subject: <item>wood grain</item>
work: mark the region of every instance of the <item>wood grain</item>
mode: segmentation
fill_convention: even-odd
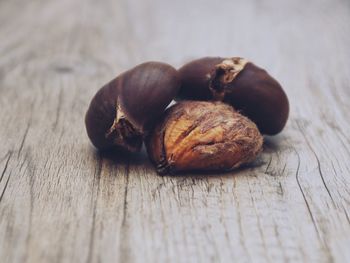
[[[29,1],[0,1],[0,262],[350,262],[350,103],[350,4],[345,0],[277,1],[160,1],[91,0]],[[280,135],[265,139],[264,151],[253,166],[226,174],[158,177],[144,153],[129,160],[119,156],[103,155],[94,151],[86,136],[83,118],[90,100],[99,87],[123,70],[147,60],[159,60],[179,66],[190,59],[209,55],[246,57],[265,68],[282,83],[290,99],[291,113],[287,127]]]

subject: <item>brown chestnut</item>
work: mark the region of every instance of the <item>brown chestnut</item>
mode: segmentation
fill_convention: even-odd
[[[103,150],[114,148],[124,149],[130,152],[138,152],[141,148],[144,134],[148,132],[154,120],[158,118],[176,95],[180,86],[180,82],[177,71],[171,66],[167,64],[158,62],[146,62],[135,67],[123,73],[101,88],[93,98],[91,102],[85,117],[85,121],[87,133],[91,141],[96,148]]]
[[[179,69],[179,73],[182,83],[177,99],[196,100],[219,100],[229,104],[256,123],[261,133],[271,135],[279,133],[284,127],[287,121],[289,113],[289,104],[288,99],[280,84],[263,69],[258,67],[245,59],[237,57],[230,58],[212,57],[205,57],[188,63]]]
[[[162,117],[156,125],[153,131],[146,139],[146,146],[150,159],[154,163],[159,174],[175,173],[181,171],[225,171],[238,167],[243,164],[253,161],[262,148],[263,138],[255,124],[246,117],[238,113],[230,106],[221,102],[189,101],[184,101],[176,104],[166,110]]]

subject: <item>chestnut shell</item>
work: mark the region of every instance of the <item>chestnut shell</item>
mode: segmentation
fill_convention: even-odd
[[[237,112],[230,106],[221,102],[189,101],[183,101],[168,108],[158,123],[153,131],[146,140],[146,146],[150,159],[154,163],[159,174],[172,174],[182,171],[227,171],[253,161],[262,148],[263,139],[258,129],[254,123],[246,117]]]
[[[176,100],[220,100],[229,104],[244,115],[248,117],[256,123],[261,133],[269,135],[274,135],[282,131],[287,121],[289,113],[289,104],[288,99],[280,84],[263,69],[246,60],[239,58],[207,57],[195,60],[186,64],[178,70],[182,84]],[[237,70],[234,77],[229,78],[230,74],[235,71],[234,67],[226,69],[225,61],[232,61],[240,63],[242,67]],[[230,80],[223,81],[225,78]]]
[[[113,148],[120,148],[131,152],[135,152],[139,151],[142,145],[143,137],[149,130],[152,126],[152,124],[163,112],[176,95],[180,86],[180,82],[177,71],[171,66],[167,64],[159,62],[146,62],[135,67],[123,73],[101,88],[93,98],[91,102],[85,117],[85,121],[87,133],[91,141],[95,147],[101,150],[105,150]]]

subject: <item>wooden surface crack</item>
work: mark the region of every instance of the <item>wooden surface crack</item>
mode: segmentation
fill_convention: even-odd
[[[97,204],[99,196],[100,189],[100,185],[102,169],[103,161],[100,155],[99,154],[98,159],[96,166],[96,169],[94,174],[93,185],[92,189],[94,190],[91,197],[93,206],[92,220],[90,232],[90,237],[88,255],[87,262],[92,262],[92,257],[94,249],[95,236],[96,226],[96,220]]]
[[[12,152],[11,151],[9,152],[5,155],[4,159],[7,157],[5,164],[5,165],[1,174],[0,178],[0,182],[1,182],[4,176],[4,174],[5,174],[8,167],[8,165],[12,155]]]
[[[326,183],[322,172],[321,165],[320,161],[317,154],[316,153],[314,149],[311,145],[308,139],[305,134],[305,133],[302,129],[298,120],[296,120],[297,125],[299,130],[306,142],[306,143],[316,159],[319,173],[320,176],[323,184],[331,200],[334,207],[336,207],[336,203],[334,200],[330,190],[329,189]]]
[[[303,197],[303,199],[305,203],[310,216],[310,218],[312,222],[319,239],[319,241],[323,242],[321,237],[315,220],[313,216],[313,214],[310,208],[310,206],[307,199],[303,189],[301,185],[299,176],[300,162],[300,156],[296,149],[294,149],[297,156],[298,161],[295,175],[298,186],[301,193]]]
[[[7,179],[5,183],[5,185],[0,196],[0,204],[2,200],[8,185],[10,178],[12,174],[11,172],[10,172]]]
[[[310,206],[300,182],[299,176],[300,162],[300,156],[296,149],[294,148],[295,151],[297,155],[298,161],[297,169],[295,174],[297,183],[302,195],[308,211],[313,224],[314,228],[316,232],[321,245],[322,245],[327,256],[328,260],[332,258],[331,252],[326,242],[327,241],[323,239],[319,230],[315,219],[311,210]],[[332,262],[332,261],[333,260],[329,261]]]
[[[2,181],[5,174],[7,170],[9,162],[12,156],[12,152],[10,152],[12,151],[8,152],[8,156],[6,160],[4,168],[1,174],[0,181],[1,184],[1,180]],[[0,204],[2,200],[6,190],[12,173],[10,172],[3,188],[0,196]]]
[[[124,190],[123,204],[122,213],[123,211],[122,217],[120,233],[120,239],[119,256],[120,254],[119,261],[122,262],[131,262],[130,253],[129,234],[128,215],[128,192],[129,188],[130,172],[130,166],[129,161],[126,165],[125,170],[125,178],[126,180]]]
[[[31,122],[28,122],[26,129],[22,138],[18,152],[17,157],[19,157],[21,153],[24,146],[24,144],[28,134],[28,130],[29,132]]]

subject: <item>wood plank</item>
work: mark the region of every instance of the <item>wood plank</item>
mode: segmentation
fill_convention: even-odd
[[[2,262],[232,262],[350,262],[350,177],[349,92],[350,74],[350,10],[348,2],[339,0],[270,2],[192,1],[106,1],[102,2],[74,0],[50,1],[0,1],[0,3],[0,173],[0,257]],[[146,60],[160,60],[179,66],[190,59],[208,55],[243,56],[264,67],[282,83],[290,99],[291,113],[289,123],[281,135],[265,139],[264,151],[254,165],[231,173],[207,175],[157,176],[145,153],[131,159],[98,153],[91,146],[86,135],[83,119],[90,99],[99,87],[120,72]]]

